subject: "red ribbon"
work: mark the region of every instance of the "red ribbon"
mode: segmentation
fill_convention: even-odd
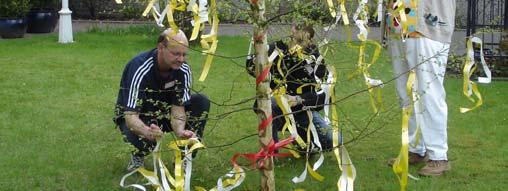
[[[264,168],[264,161],[270,157],[286,157],[291,156],[291,153],[275,153],[275,151],[287,145],[295,140],[294,137],[290,137],[286,139],[275,143],[272,138],[269,144],[265,148],[261,148],[261,150],[257,153],[250,153],[242,154],[238,153],[234,155],[231,159],[231,161],[234,166],[238,166],[237,162],[236,162],[238,157],[243,157],[249,160],[252,168],[255,168],[256,163],[260,169]]]
[[[262,131],[265,130],[268,125],[271,124],[272,120],[273,122],[273,118],[271,114],[269,117],[261,122],[258,127],[258,131]]]
[[[270,71],[271,65],[269,65],[265,67],[262,72],[256,79],[256,85],[259,85],[268,75]]]

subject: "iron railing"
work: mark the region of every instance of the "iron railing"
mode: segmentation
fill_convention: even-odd
[[[499,46],[503,39],[503,32],[508,31],[508,3],[504,0],[468,0],[467,30],[467,36],[475,35],[483,39],[485,49],[489,49],[496,55],[502,55],[502,51],[499,50]]]

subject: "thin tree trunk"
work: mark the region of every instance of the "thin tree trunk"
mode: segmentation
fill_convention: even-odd
[[[264,16],[265,6],[264,0],[250,0],[252,13],[251,15],[254,25],[254,31],[253,35],[256,57],[255,64],[255,68],[257,79],[262,75],[262,70],[268,66],[267,49],[267,42],[266,31],[267,27],[266,20]],[[256,96],[257,106],[256,111],[260,124],[266,120],[270,120],[272,112],[271,107],[270,90],[270,78],[268,74],[263,80],[256,85]],[[261,190],[266,191],[274,191],[275,189],[274,170],[273,157],[270,157],[264,161],[264,167],[260,168],[261,176]],[[266,148],[272,139],[272,126],[270,122],[264,130],[260,130],[258,135],[261,148]]]

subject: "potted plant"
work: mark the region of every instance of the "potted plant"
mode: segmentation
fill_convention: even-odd
[[[29,9],[29,0],[0,0],[0,36],[3,38],[22,38],[26,31],[27,25],[27,21],[25,16]]]
[[[57,12],[60,0],[30,0],[32,6],[27,16],[28,22],[28,26],[27,33],[48,33],[53,32],[55,28],[58,21],[59,16]]]

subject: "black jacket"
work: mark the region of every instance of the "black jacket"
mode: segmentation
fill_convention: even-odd
[[[303,103],[304,106],[315,106],[324,104],[325,96],[324,91],[316,91],[318,84],[316,78],[321,79],[323,82],[327,72],[327,70],[323,60],[321,63],[316,63],[316,59],[319,58],[320,54],[317,46],[313,45],[304,48],[303,53],[306,55],[307,59],[301,59],[295,54],[291,55],[289,52],[289,47],[283,41],[278,41],[269,45],[268,56],[272,55],[276,50],[282,53],[283,57],[281,58],[277,55],[273,61],[270,72],[271,74],[270,88],[275,89],[282,86],[286,86],[286,93],[293,96],[298,95],[304,100]],[[254,66],[254,57],[249,57],[246,62],[246,69],[251,76],[255,77]],[[282,59],[280,66],[281,73],[278,68],[279,59]],[[301,94],[296,90],[301,86]],[[316,110],[319,110],[323,107],[320,107]],[[296,107],[301,108],[301,106],[297,106]],[[312,56],[315,59],[311,59]],[[284,82],[284,76],[286,77]]]

